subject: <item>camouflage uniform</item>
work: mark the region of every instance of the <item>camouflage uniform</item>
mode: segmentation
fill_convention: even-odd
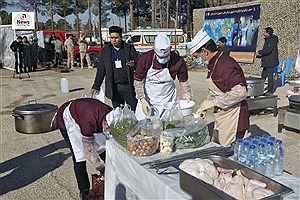
[[[74,66],[74,54],[73,56],[74,49],[73,40],[69,38],[65,41],[65,48],[67,52],[67,56],[68,60],[67,63],[67,67],[71,68],[72,67]]]
[[[88,66],[88,68],[92,68],[90,57],[88,52],[87,54],[88,45],[87,40],[86,42],[85,38],[81,38],[80,42],[79,43],[79,48],[81,63],[81,68],[85,67],[84,66],[84,58],[86,58]]]

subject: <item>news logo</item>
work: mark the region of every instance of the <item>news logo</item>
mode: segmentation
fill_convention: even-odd
[[[34,12],[13,12],[12,15],[12,28],[15,29],[22,29],[31,30],[35,28],[34,17]]]

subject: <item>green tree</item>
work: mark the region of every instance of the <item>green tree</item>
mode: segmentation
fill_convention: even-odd
[[[0,9],[2,9],[6,7],[7,3],[5,0],[0,0]]]
[[[55,29],[62,30],[71,30],[72,28],[72,26],[64,19],[59,19],[56,23]]]
[[[2,20],[2,24],[5,25],[12,24],[12,14],[11,13],[9,14],[4,10],[0,10],[0,16]]]
[[[68,25],[71,27],[66,20],[66,17],[69,15],[73,14],[75,10],[76,4],[75,6],[76,2],[75,1],[63,0],[59,0],[61,1],[57,1],[56,6],[57,9],[56,10],[58,15],[64,18],[63,19],[62,21],[61,19],[57,21],[57,27],[60,27],[56,29],[58,29],[63,30],[67,30],[68,28],[69,30]],[[61,22],[65,23],[63,24],[65,25],[61,26]]]
[[[129,1],[127,0],[112,0],[110,5],[111,7],[111,12],[116,15],[120,17],[124,17],[125,27],[125,31],[127,31],[127,16],[129,13]]]

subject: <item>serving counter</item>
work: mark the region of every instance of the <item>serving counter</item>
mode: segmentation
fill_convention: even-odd
[[[148,165],[141,165],[142,163],[163,158],[169,156],[159,153],[158,153],[148,157],[136,157],[129,155],[126,151],[126,149],[119,145],[114,139],[111,139],[106,141],[106,159],[105,182],[105,199],[170,199],[174,200],[177,199],[191,199],[193,198],[182,190],[179,185],[179,173],[174,170],[167,171],[167,173],[159,175],[155,170],[148,169]],[[294,193],[283,198],[285,199],[295,199],[299,200],[300,196],[299,194],[300,186],[300,179],[285,172],[284,175],[275,177],[274,180],[279,182],[293,189]],[[217,146],[218,145],[212,142],[200,148],[185,150],[179,150],[170,155],[171,156],[190,152],[201,149]]]

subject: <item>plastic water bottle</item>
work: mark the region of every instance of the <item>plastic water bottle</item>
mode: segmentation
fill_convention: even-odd
[[[256,139],[252,140],[251,144],[257,146],[258,146],[258,140],[254,140]]]
[[[267,157],[265,148],[265,144],[263,143],[259,143],[257,151],[257,160],[255,168],[257,172],[262,173],[260,174],[265,174],[266,172],[266,159]]]
[[[277,140],[276,142],[275,149],[276,154],[275,161],[275,174],[278,176],[282,175],[283,173],[284,155],[284,152],[283,145],[281,140]]]
[[[252,138],[250,137],[245,138],[244,140],[249,142],[250,144],[252,140]]]
[[[250,143],[246,141],[244,141],[242,147],[241,152],[239,158],[239,163],[245,165],[246,165],[246,161],[248,156],[249,151]]]
[[[242,147],[243,147],[243,141],[242,139],[238,139],[236,142],[235,146],[234,147],[234,159],[237,163],[238,161],[238,159],[240,155]]]
[[[262,138],[269,139],[269,135],[268,134],[264,134],[263,133]]]
[[[268,141],[273,142],[274,145],[276,142],[276,138],[274,137],[269,137]]]
[[[266,176],[270,177],[271,178],[275,176],[275,156],[276,156],[275,152],[275,148],[273,142],[268,142],[266,148],[267,155],[266,170]]]
[[[260,142],[265,144],[266,146],[267,144],[267,139],[263,138],[261,138]]]
[[[254,139],[260,141],[261,137],[259,136],[254,136]]]
[[[61,91],[64,93],[68,93],[69,91],[69,81],[65,78],[61,78]]]
[[[257,154],[255,145],[250,145],[249,150],[248,158],[247,159],[246,164],[250,169],[255,170],[256,170],[255,166],[257,161]]]

